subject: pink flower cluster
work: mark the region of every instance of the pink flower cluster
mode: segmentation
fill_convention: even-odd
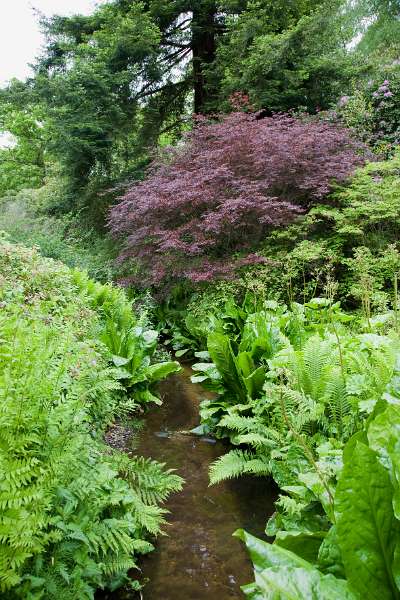
[[[379,98],[383,96],[384,98],[388,98],[393,97],[393,93],[392,92],[389,88],[389,81],[385,80],[379,87],[376,91],[373,92],[372,96],[375,98]]]
[[[203,117],[197,118],[194,128],[180,145],[162,151],[152,165],[147,180],[135,184],[110,212],[109,225],[114,235],[123,240],[125,246],[119,260],[128,266],[132,264],[136,273],[130,280],[137,285],[150,286],[168,285],[186,279],[195,283],[232,276],[238,267],[266,261],[255,252],[271,228],[287,225],[315,202],[323,200],[329,192],[334,181],[343,182],[363,160],[360,144],[353,140],[346,130],[318,120],[304,122],[286,114],[260,119],[254,114],[236,112],[212,122]]]

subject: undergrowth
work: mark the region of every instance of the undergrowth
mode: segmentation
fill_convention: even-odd
[[[194,432],[228,439],[232,447],[210,467],[210,484],[247,474],[273,478],[280,488],[275,512],[266,525],[266,535],[276,540],[269,544],[240,529],[236,535],[246,543],[255,567],[255,582],[242,588],[249,598],[267,600],[296,598],[329,599],[400,598],[396,548],[400,542],[398,491],[399,353],[397,281],[395,277],[392,306],[385,305],[385,312],[376,315],[371,311],[370,295],[373,284],[362,269],[354,281],[360,291],[361,312],[349,314],[333,299],[338,287],[332,280],[326,288],[326,297],[313,299],[303,304],[292,302],[290,307],[250,296],[240,305],[230,300],[203,323],[197,323],[207,340],[207,348],[194,353],[201,360],[194,365],[193,381],[216,393],[216,397],[202,402],[201,424]]]
[[[117,417],[137,407],[145,390],[145,368],[151,368],[154,382],[162,373],[155,374],[160,365],[150,365],[150,342],[145,339],[145,325],[132,316],[129,322],[130,307],[120,290],[90,282],[87,277],[51,260],[42,258],[37,251],[15,246],[2,239],[0,246],[0,466],[3,477],[0,489],[0,590],[3,598],[83,600],[93,598],[96,588],[114,589],[125,583],[137,590],[141,586],[134,577],[128,578],[127,573],[136,568],[138,555],[152,551],[151,539],[159,532],[165,517],[165,510],[159,506],[171,492],[181,489],[181,479],[155,462],[138,457],[131,458],[106,446],[103,440],[104,429]],[[140,351],[140,364],[145,359],[139,393],[112,359],[112,351],[101,338],[107,334],[107,317],[111,314],[118,315],[125,326],[125,333]]]

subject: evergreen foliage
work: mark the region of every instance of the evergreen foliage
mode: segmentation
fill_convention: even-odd
[[[220,71],[221,101],[225,100],[231,94],[240,90],[248,94],[251,105],[268,113],[294,110],[314,113],[327,108],[348,90],[353,77],[362,75],[364,69],[359,58],[349,53],[344,46],[351,34],[338,15],[343,8],[343,2],[305,2],[287,3],[283,27],[274,27],[271,23],[283,12],[280,6],[265,7],[266,2],[256,2],[251,9],[243,13],[238,23],[233,22],[230,36],[220,45],[215,69]]]

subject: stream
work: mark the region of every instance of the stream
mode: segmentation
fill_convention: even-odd
[[[160,387],[163,405],[149,412],[135,450],[138,454],[155,459],[176,470],[185,480],[183,491],[172,495],[165,505],[170,512],[167,518],[169,524],[163,528],[167,535],[158,537],[155,551],[144,557],[140,563],[144,581],[148,580],[142,593],[143,600],[231,600],[244,597],[239,586],[253,581],[252,566],[243,544],[231,535],[237,528],[242,527],[254,534],[263,537],[267,518],[273,513],[276,490],[273,483],[263,478],[247,477],[228,481],[209,487],[208,470],[210,464],[227,451],[227,445],[210,438],[187,435],[178,432],[193,429],[199,422],[199,402],[208,395],[200,386],[190,382],[191,369],[185,366],[179,374],[169,378]]]

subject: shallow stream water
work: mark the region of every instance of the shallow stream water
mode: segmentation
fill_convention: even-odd
[[[237,528],[242,527],[256,535],[263,536],[266,520],[272,514],[276,491],[271,482],[265,479],[248,477],[225,482],[209,487],[208,470],[211,463],[227,451],[227,446],[210,438],[181,434],[199,424],[199,403],[206,395],[203,389],[190,381],[191,369],[185,366],[182,372],[170,378],[161,386],[162,406],[151,411],[146,418],[146,424],[140,435],[136,450],[138,454],[155,459],[176,470],[185,480],[183,491],[171,496],[165,507],[171,512],[167,517],[169,525],[164,528],[167,535],[158,537],[155,551],[144,557],[140,565],[143,572],[143,578],[149,580],[142,593],[143,600],[232,600],[245,597],[239,587],[253,580],[252,567],[242,543],[231,535]]]

